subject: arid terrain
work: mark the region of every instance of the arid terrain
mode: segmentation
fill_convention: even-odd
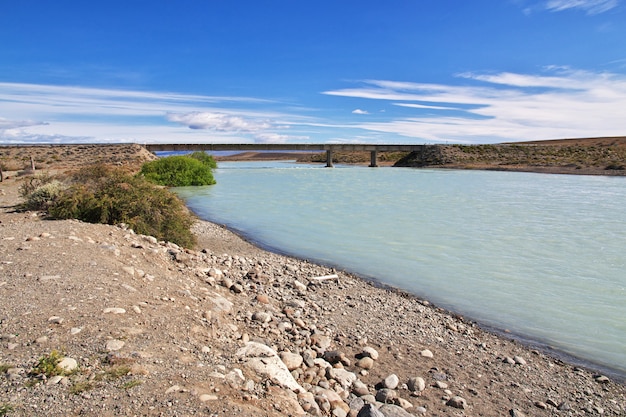
[[[301,260],[263,251],[217,225],[199,220],[193,228],[199,242],[196,248],[188,249],[134,233],[123,226],[94,225],[72,220],[47,220],[43,213],[18,211],[20,185],[39,172],[63,173],[97,161],[121,166],[131,171],[153,156],[137,145],[96,146],[0,148],[4,179],[0,184],[0,415],[19,416],[114,416],[121,415],[172,416],[202,415],[215,416],[544,416],[626,416],[626,387],[620,377],[557,355],[546,348],[525,346],[506,335],[483,330],[479,325],[398,290],[378,286],[347,273]],[[29,172],[31,155],[37,170]],[[62,369],[53,365],[61,358]]]

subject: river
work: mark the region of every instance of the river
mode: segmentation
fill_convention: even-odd
[[[626,221],[624,215],[626,204],[626,178],[485,171],[355,167],[339,166],[332,169],[289,162],[223,162],[215,172],[217,185],[175,189],[192,210],[206,220],[226,225],[265,248],[334,266],[380,282],[405,289],[438,305],[496,329],[506,330],[517,336],[626,375]]]

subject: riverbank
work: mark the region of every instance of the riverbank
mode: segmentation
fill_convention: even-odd
[[[0,282],[0,405],[14,408],[10,415],[197,415],[302,415],[305,409],[310,414],[356,415],[358,407],[369,401],[390,403],[381,409],[384,415],[548,415],[623,415],[626,410],[626,388],[620,383],[499,336],[400,291],[379,288],[343,272],[260,250],[219,226],[201,221],[193,228],[200,242],[196,250],[185,250],[121,228],[70,221],[46,221],[35,213],[18,213],[12,209],[19,200],[17,187],[28,178],[11,172],[0,186],[1,277]],[[57,349],[78,362],[79,371],[61,378],[29,374],[40,358]],[[269,364],[292,369],[268,376]],[[274,361],[270,348],[280,355],[281,361]]]

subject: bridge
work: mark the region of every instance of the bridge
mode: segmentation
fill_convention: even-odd
[[[391,144],[261,144],[257,143],[251,144],[226,144],[216,143],[212,144],[142,144],[145,148],[152,152],[167,151],[277,151],[326,151],[326,167],[333,167],[332,154],[336,151],[369,151],[371,154],[370,167],[377,167],[377,152],[382,151],[395,151],[410,152],[423,150],[425,145]]]

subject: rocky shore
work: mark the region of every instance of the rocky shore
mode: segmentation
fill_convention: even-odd
[[[260,250],[218,225],[199,220],[193,228],[200,244],[193,251],[117,226],[94,225],[75,221],[48,221],[38,213],[13,210],[19,199],[17,190],[23,178],[10,175],[0,186],[0,415],[30,416],[34,415],[259,416],[540,416],[626,415],[626,386],[591,369],[586,370],[482,329],[475,324],[400,291],[378,287],[344,272]]]

